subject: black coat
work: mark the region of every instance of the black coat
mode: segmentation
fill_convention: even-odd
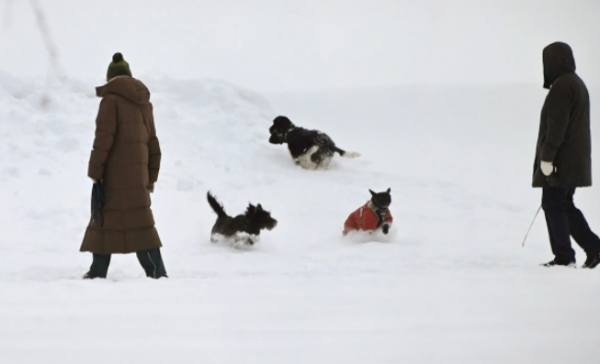
[[[543,52],[544,78],[544,88],[549,89],[542,110],[536,151],[532,187],[546,187],[550,186],[568,188],[592,186],[591,149],[590,110],[590,100],[588,90],[584,82],[575,72],[575,61],[570,46],[564,43],[558,42],[546,47]],[[558,171],[550,178],[546,178],[540,168],[540,161],[552,162]]]

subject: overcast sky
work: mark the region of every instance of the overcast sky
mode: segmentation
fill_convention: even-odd
[[[354,87],[427,83],[542,83],[541,51],[546,44],[558,40],[569,42],[574,49],[579,73],[592,85],[600,82],[600,0],[269,0],[52,0],[39,2],[46,15],[46,20],[60,52],[60,61],[69,77],[102,80],[113,53],[120,50],[130,63],[135,77],[151,73],[179,78],[215,78],[260,91]],[[0,70],[21,76],[46,74],[49,62],[40,31],[36,26],[29,0],[0,0],[2,28],[0,35]]]

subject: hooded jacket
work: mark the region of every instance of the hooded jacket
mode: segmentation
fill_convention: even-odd
[[[98,97],[102,98],[96,120],[95,137],[88,167],[88,176],[94,180],[101,180],[104,194],[104,204],[102,209],[103,225],[99,227],[91,221],[86,230],[80,251],[98,254],[130,253],[162,247],[156,228],[151,206],[149,185],[157,181],[159,173],[161,157],[160,145],[156,133],[149,90],[141,81],[127,76],[120,76],[112,79],[106,84],[96,89]]]
[[[587,187],[592,185],[591,151],[590,108],[590,99],[587,87],[583,81],[576,73],[575,61],[571,47],[565,43],[557,42],[549,45],[543,49],[544,87],[549,90],[542,108],[536,150],[532,183],[532,187],[559,187],[566,188]],[[540,168],[540,161],[552,162],[557,170],[551,179],[545,177]],[[554,181],[551,185],[548,180]]]

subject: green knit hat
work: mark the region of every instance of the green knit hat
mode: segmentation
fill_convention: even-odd
[[[108,68],[107,73],[107,81],[109,81],[113,78],[117,76],[126,76],[133,77],[128,63],[124,60],[123,56],[119,51],[113,55],[112,60]]]

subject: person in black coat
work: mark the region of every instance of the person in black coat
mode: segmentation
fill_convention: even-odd
[[[587,257],[583,267],[594,268],[600,263],[600,239],[590,228],[582,212],[574,205],[573,198],[576,188],[592,186],[590,111],[590,100],[588,90],[583,80],[577,75],[574,57],[570,46],[562,42],[554,42],[543,49],[544,88],[549,90],[542,109],[535,160],[532,187],[543,189],[542,198],[542,206],[545,213],[551,247],[555,258],[543,266],[574,266],[576,261],[570,240],[571,236],[586,253]]]

